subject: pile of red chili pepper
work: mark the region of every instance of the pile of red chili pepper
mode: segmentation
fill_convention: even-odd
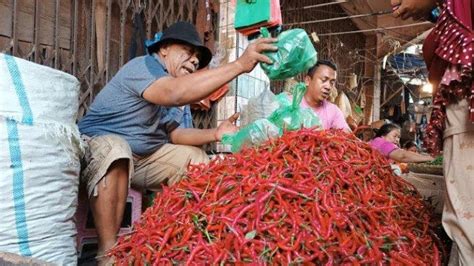
[[[123,236],[109,255],[114,256],[118,265],[169,264],[223,264],[245,263],[268,264],[312,263],[330,265],[390,264],[395,265],[439,265],[440,259],[439,251],[430,234],[430,214],[416,190],[400,178],[393,175],[388,162],[378,153],[352,135],[339,131],[318,131],[310,129],[285,133],[280,139],[272,140],[257,148],[247,148],[238,153],[214,160],[208,165],[190,166],[187,178],[174,186],[165,188],[157,197],[153,206],[146,210],[130,235]]]

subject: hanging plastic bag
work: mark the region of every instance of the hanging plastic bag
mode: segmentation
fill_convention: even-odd
[[[249,27],[262,23],[269,21],[271,17],[271,0],[237,0],[236,6],[236,10],[234,24],[234,28],[239,29]]]
[[[266,89],[256,97],[250,98],[247,105],[245,109],[242,110],[241,114],[240,125],[245,126],[259,119],[263,119],[269,117],[279,106],[278,102],[275,95],[268,89]]]
[[[264,71],[271,80],[283,80],[295,76],[300,73],[305,72],[317,63],[317,53],[306,32],[302,29],[297,28],[282,32],[278,37],[276,45],[279,49],[275,52],[268,52],[264,54],[272,60],[273,64],[261,63],[261,66]],[[263,37],[270,37],[270,34],[266,28],[261,28],[261,33]]]
[[[268,119],[274,124],[278,127],[283,130],[291,130],[289,131],[297,130],[303,127],[309,128],[313,127],[322,126],[319,118],[311,109],[305,108],[301,108],[300,104],[306,91],[306,87],[304,83],[297,83],[293,89],[293,97],[291,105],[286,95],[282,94],[285,98],[281,97],[276,97],[280,102],[281,107],[274,112],[272,114]]]
[[[283,24],[282,21],[282,16],[281,11],[280,0],[271,0],[270,3],[270,16],[269,20],[264,22],[243,27],[236,27],[237,31],[241,33],[246,36],[248,36],[259,33],[261,27],[273,28],[277,28]],[[250,10],[249,12],[253,13],[257,13],[261,11],[259,10]],[[237,13],[239,13],[239,9],[238,11],[237,9]],[[252,6],[249,7],[252,8]]]

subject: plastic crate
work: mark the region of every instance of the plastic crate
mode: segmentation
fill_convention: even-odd
[[[89,201],[87,197],[86,193],[79,193],[79,198],[78,207],[75,216],[76,221],[76,225],[78,233],[77,237],[78,249],[81,248],[81,241],[85,239],[89,239],[97,237],[92,213],[89,207]],[[139,219],[142,211],[142,193],[133,189],[130,189],[128,195],[120,230],[118,235],[128,233],[132,230],[131,229],[132,224]]]
[[[78,244],[77,248],[78,252],[78,265],[97,265],[96,259],[95,258],[97,255],[98,245],[98,241],[97,237],[80,237],[82,238],[78,238]]]

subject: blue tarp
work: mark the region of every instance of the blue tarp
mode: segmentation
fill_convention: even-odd
[[[412,54],[405,53],[401,53],[393,56],[389,56],[388,63],[400,76],[406,73],[410,73],[415,74],[417,78],[426,79],[428,73],[425,62],[421,56]],[[414,78],[415,76],[409,75]]]

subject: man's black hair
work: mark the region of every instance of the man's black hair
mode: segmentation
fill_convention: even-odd
[[[319,66],[324,65],[329,67],[335,71],[337,71],[337,67],[336,64],[329,60],[318,60],[316,64],[308,70],[307,75],[307,76],[312,77],[316,71]]]

